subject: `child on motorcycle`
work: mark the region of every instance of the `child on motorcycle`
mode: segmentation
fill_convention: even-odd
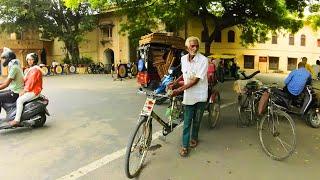
[[[25,72],[24,80],[25,86],[23,90],[19,93],[19,97],[17,100],[16,105],[17,107],[15,119],[9,122],[10,126],[15,126],[19,124],[22,113],[24,103],[32,100],[38,97],[42,90],[42,72],[41,67],[37,66],[38,60],[38,55],[35,53],[28,53],[26,57],[27,62],[29,67]]]

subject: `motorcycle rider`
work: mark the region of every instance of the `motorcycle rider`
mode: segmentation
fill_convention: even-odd
[[[16,59],[16,55],[11,49],[4,47],[2,53],[0,57],[4,67],[8,66],[8,76],[6,80],[4,82],[0,83],[0,90],[1,90],[8,87],[8,90],[0,91],[0,102],[1,108],[3,103],[12,103],[16,102],[17,98],[19,97],[19,93],[23,90],[24,86],[23,76],[23,72],[20,66],[20,63],[18,59]]]
[[[35,53],[28,53],[26,57],[27,62],[29,67],[25,72],[24,80],[25,84],[24,88],[19,94],[19,98],[17,99],[17,103],[16,108],[17,106],[15,119],[8,123],[12,126],[19,124],[22,113],[24,103],[32,100],[38,97],[40,93],[42,90],[42,73],[43,75],[41,68],[37,65],[38,61],[38,55]]]
[[[298,69],[292,71],[285,80],[285,87],[283,88],[284,92],[288,93],[291,97],[291,99],[293,99],[300,95],[304,89],[306,85],[307,84],[311,84],[311,82],[312,78],[310,73],[305,67],[305,63],[303,62],[299,62],[298,67]]]

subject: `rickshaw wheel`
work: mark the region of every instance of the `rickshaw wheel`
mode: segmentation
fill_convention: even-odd
[[[208,104],[208,113],[209,111],[208,122],[209,128],[213,128],[217,127],[218,123],[219,123],[220,115],[220,107],[221,101],[219,92],[216,91],[212,93],[212,96],[214,96],[213,102]]]
[[[54,69],[56,74],[62,74],[63,73],[63,69],[61,65],[59,65],[54,68],[56,69]]]
[[[41,67],[41,68],[43,72],[45,75],[49,75],[49,71],[48,67],[44,66]]]
[[[138,72],[137,67],[134,63],[131,68],[131,72],[132,76],[136,76]]]
[[[126,64],[120,64],[118,67],[118,75],[120,78],[124,78],[127,77],[127,73]]]

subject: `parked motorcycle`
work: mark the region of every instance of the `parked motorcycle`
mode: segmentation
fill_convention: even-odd
[[[6,113],[6,117],[0,119],[1,124],[0,125],[0,130],[3,129],[9,129],[17,127],[29,127],[36,128],[41,127],[45,124],[47,115],[50,116],[50,115],[46,107],[47,107],[49,101],[45,96],[41,95],[39,97],[35,99],[24,104],[24,108],[22,113],[20,122],[18,126],[16,126],[12,127],[8,122],[14,119],[16,114],[16,102],[12,103],[3,103],[2,106]]]
[[[320,127],[320,123],[319,100],[316,95],[315,90],[320,90],[320,89],[313,88],[311,85],[307,85],[304,90],[298,97],[293,100],[291,99],[289,95],[278,88],[274,88],[271,90],[275,92],[274,102],[279,106],[279,108],[287,112],[292,114],[301,115],[306,121],[308,125],[314,128],[318,128]]]

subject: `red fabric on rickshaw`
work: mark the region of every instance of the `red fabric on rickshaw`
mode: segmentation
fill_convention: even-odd
[[[142,85],[148,84],[149,80],[148,72],[146,71],[142,72],[138,72],[137,77],[137,82]]]

